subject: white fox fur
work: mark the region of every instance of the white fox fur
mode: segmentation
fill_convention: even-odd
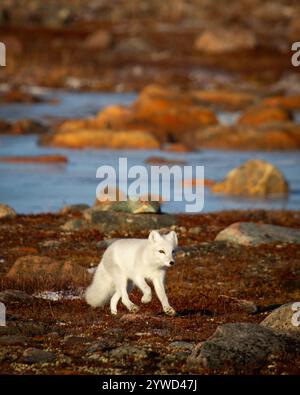
[[[156,293],[165,313],[169,315],[174,315],[175,311],[170,305],[166,294],[164,285],[165,281],[166,269],[175,263],[175,253],[178,243],[176,232],[172,231],[166,235],[162,235],[156,230],[150,232],[148,239],[121,239],[114,242],[106,249],[101,261],[96,270],[91,284],[87,289],[85,295],[86,302],[93,307],[104,306],[110,299],[110,308],[112,314],[117,314],[117,305],[120,298],[129,311],[133,312],[137,312],[139,308],[129,300],[128,292],[132,290],[133,286],[137,286],[143,294],[141,301],[144,303],[150,303],[152,296],[151,289],[146,280],[152,281]]]

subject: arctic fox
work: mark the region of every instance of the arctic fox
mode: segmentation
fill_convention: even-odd
[[[86,302],[93,307],[104,306],[110,299],[110,306],[111,314],[117,314],[117,304],[120,299],[130,312],[136,312],[140,309],[129,299],[128,293],[136,285],[143,294],[141,301],[143,303],[150,303],[152,296],[151,289],[145,280],[148,280],[153,283],[155,291],[165,313],[172,316],[176,314],[175,310],[170,306],[165,290],[164,282],[167,268],[173,266],[175,262],[175,255],[178,242],[176,233],[172,231],[166,235],[161,235],[158,231],[154,230],[150,232],[148,239],[121,239],[114,242],[107,248],[95,273],[91,284],[87,289],[85,295]]]

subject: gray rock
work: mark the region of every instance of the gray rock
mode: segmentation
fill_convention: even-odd
[[[234,323],[219,326],[213,335],[206,341],[197,345],[188,359],[187,362],[192,365],[200,365],[215,370],[227,368],[231,368],[239,370],[262,367],[270,361],[270,359],[275,357],[285,359],[291,359],[300,349],[300,341],[291,336],[277,333],[270,329],[256,324],[246,323]]]
[[[194,346],[194,343],[183,341],[175,341],[171,343],[170,342],[169,347],[176,349],[192,350]]]
[[[215,240],[218,241],[225,241],[236,244],[250,246],[257,246],[262,244],[283,243],[293,243],[300,244],[300,230],[291,228],[274,225],[264,224],[260,224],[249,222],[238,222],[231,225],[220,232],[217,236]]]
[[[22,361],[23,359],[23,362],[31,364],[36,363],[40,363],[51,362],[55,361],[56,357],[56,354],[52,352],[46,351],[40,349],[34,348],[29,348],[24,351]]]
[[[15,210],[9,206],[5,204],[0,204],[0,219],[9,218],[17,217],[15,216],[17,215]]]
[[[106,232],[118,230],[119,231],[137,231],[157,229],[165,227],[169,227],[176,224],[177,220],[176,216],[167,214],[138,214],[122,213],[107,211],[102,211],[96,207],[84,211],[83,215],[85,220],[92,226],[97,228],[102,232]]]
[[[147,358],[148,353],[144,349],[128,345],[123,345],[110,351],[110,355],[112,358],[119,359],[130,357],[134,357],[134,359],[142,359]]]
[[[0,292],[0,302],[5,303],[13,302],[24,303],[31,303],[34,299],[32,296],[22,291],[18,290],[12,290],[14,289],[10,290],[7,290]]]
[[[288,332],[295,334],[300,335],[300,302],[294,302],[292,303],[288,303],[281,306],[270,313],[260,324],[265,327],[277,330]]]

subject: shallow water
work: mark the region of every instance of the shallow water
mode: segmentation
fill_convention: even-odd
[[[96,179],[97,168],[102,165],[110,165],[117,168],[119,157],[128,157],[128,166],[142,164],[149,169],[149,165],[144,164],[145,159],[151,156],[160,156],[185,160],[189,166],[203,165],[205,170],[205,178],[219,180],[223,178],[228,171],[250,158],[257,158],[267,160],[279,167],[289,181],[291,192],[287,200],[263,200],[232,198],[211,194],[209,189],[205,189],[204,212],[232,209],[262,208],[269,209],[300,209],[300,152],[247,152],[204,150],[196,152],[179,154],[156,151],[137,151],[87,150],[74,150],[38,147],[36,136],[1,136],[0,141],[0,156],[21,155],[35,155],[59,153],[68,157],[69,161],[67,165],[62,164],[44,165],[0,163],[0,202],[11,205],[20,213],[54,212],[66,204],[81,203],[92,204],[95,200],[96,188],[100,180]],[[102,107],[113,103],[130,104],[135,98],[135,94],[110,94],[80,93],[57,91],[47,91],[47,94],[60,100],[59,104],[9,104],[0,106],[0,117],[12,120],[23,118],[43,119],[48,121],[52,118],[67,117],[82,117],[94,114]],[[184,212],[186,202],[163,202],[162,209],[166,212]],[[237,115],[232,113],[218,114],[221,122],[232,123]]]

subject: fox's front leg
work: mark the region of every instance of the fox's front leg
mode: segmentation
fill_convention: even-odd
[[[145,303],[150,303],[150,302],[152,298],[152,294],[150,286],[148,285],[143,277],[138,277],[135,279],[135,283],[140,290],[142,291],[143,295],[141,299],[141,302],[147,304]]]
[[[164,276],[160,276],[153,279],[153,283],[155,290],[156,293],[160,301],[164,311],[167,315],[173,316],[177,313],[176,312],[170,305],[165,291],[164,280]]]

